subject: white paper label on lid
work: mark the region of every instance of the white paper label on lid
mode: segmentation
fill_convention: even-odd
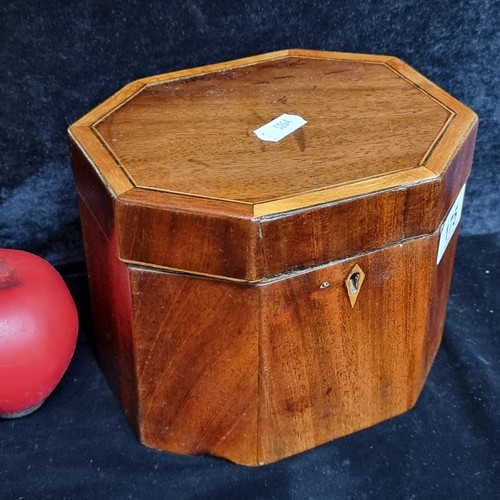
[[[307,123],[308,122],[298,115],[282,114],[282,115],[252,132],[261,140],[273,142],[278,142]]]
[[[466,185],[465,183],[449,211],[441,227],[437,258],[437,264],[439,264],[452,237],[459,223],[461,216]]]

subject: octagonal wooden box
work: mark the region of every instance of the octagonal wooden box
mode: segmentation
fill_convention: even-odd
[[[248,465],[269,463],[361,429],[408,410],[415,404],[441,339],[451,276],[463,190],[470,169],[477,126],[475,113],[394,57],[291,50],[143,79],[130,84],[71,126],[69,132],[75,182],[78,190],[96,333],[96,351],[101,367],[141,441],[148,446],[186,454],[208,453]]]

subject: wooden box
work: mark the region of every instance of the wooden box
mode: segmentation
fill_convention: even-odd
[[[211,454],[247,465],[268,464],[405,412],[415,404],[441,340],[465,182],[469,175],[477,127],[476,114],[404,63],[394,57],[297,50],[290,50],[134,81],[70,127],[69,134],[75,181],[78,191],[96,331],[96,352],[102,369],[141,441],[151,447],[186,454]]]

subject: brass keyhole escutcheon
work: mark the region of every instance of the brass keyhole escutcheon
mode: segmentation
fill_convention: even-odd
[[[351,270],[348,276],[345,281],[346,288],[350,301],[352,308],[355,305],[365,278],[365,274],[357,263]]]

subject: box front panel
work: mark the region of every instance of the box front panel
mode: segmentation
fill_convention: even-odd
[[[140,437],[144,444],[173,452],[221,456],[242,464],[257,465],[257,446],[258,308],[256,288],[248,285],[153,270],[130,266],[134,319],[134,339],[141,421]]]
[[[423,379],[422,365],[425,354],[430,295],[436,268],[435,263],[438,233],[334,263],[317,270],[270,283],[261,289],[264,307],[263,328],[260,341],[260,375],[259,462],[266,463],[311,448],[335,438],[361,429],[403,412],[412,407],[418,396]],[[355,303],[351,305],[349,286],[354,293]]]

